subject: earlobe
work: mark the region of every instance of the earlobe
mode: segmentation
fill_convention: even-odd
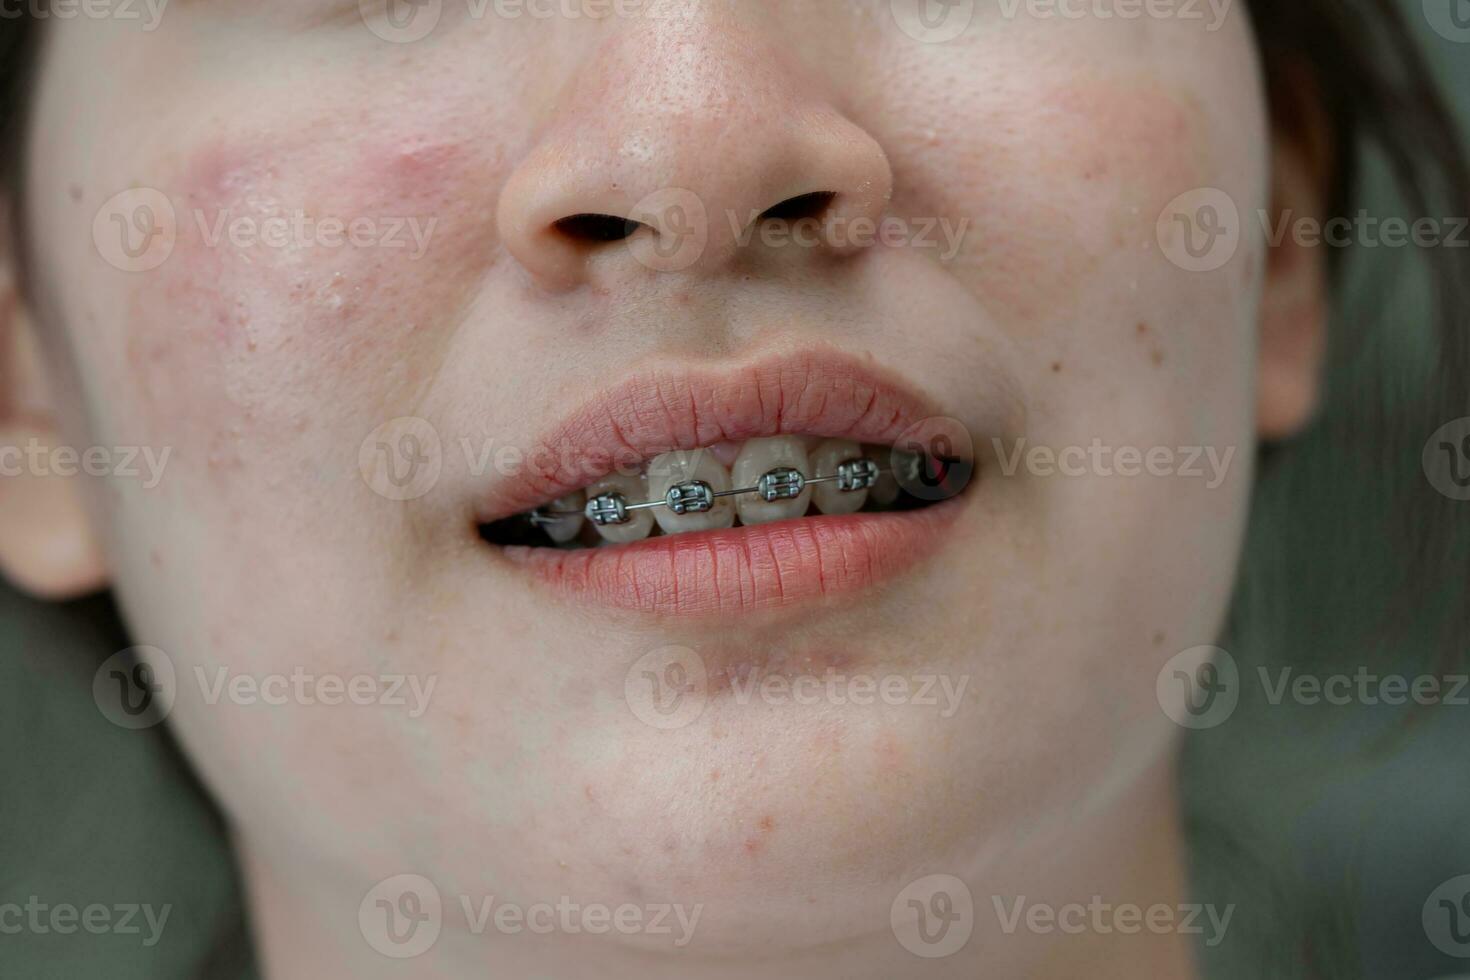
[[[59,437],[44,381],[44,371],[32,328],[8,274],[0,284],[0,388],[0,574],[17,587],[40,598],[61,600],[79,597],[105,588],[108,578],[102,552],[83,499],[82,476],[65,466],[57,466]]]
[[[1278,123],[1273,155],[1273,191],[1271,231],[1260,310],[1257,406],[1257,434],[1265,441],[1280,441],[1295,435],[1308,425],[1318,407],[1327,342],[1330,306],[1328,246],[1323,238],[1331,153],[1325,120],[1305,86],[1295,91],[1296,102]]]

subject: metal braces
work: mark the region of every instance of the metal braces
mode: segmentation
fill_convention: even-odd
[[[716,492],[706,481],[693,480],[671,486],[663,499],[630,504],[623,494],[614,491],[590,498],[583,511],[557,511],[539,508],[528,515],[530,521],[539,526],[581,516],[596,526],[610,526],[630,523],[636,511],[666,507],[675,514],[703,513],[712,509],[717,499],[755,493],[767,502],[798,498],[806,487],[834,482],[840,492],[855,492],[872,488],[885,473],[900,478],[917,474],[922,459],[916,455],[894,452],[895,467],[880,467],[873,459],[858,457],[841,462],[834,474],[808,478],[794,468],[778,467],[763,474],[754,486]]]

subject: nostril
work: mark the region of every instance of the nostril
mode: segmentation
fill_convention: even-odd
[[[561,218],[554,223],[556,230],[569,239],[580,243],[597,244],[624,241],[646,225],[636,221],[615,215],[588,213],[580,213]]]
[[[768,209],[760,216],[760,220],[772,220],[795,221],[812,218],[819,218],[829,209],[836,197],[836,192],[813,192],[789,198]]]

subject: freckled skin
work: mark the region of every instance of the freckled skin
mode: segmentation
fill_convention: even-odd
[[[335,936],[373,882],[407,870],[431,876],[445,895],[705,904],[693,949],[730,958],[808,954],[839,941],[855,952],[832,975],[906,976],[917,961],[892,941],[889,905],[916,874],[950,870],[1018,892],[1137,776],[1164,767],[1176,733],[1156,704],[1155,673],[1172,652],[1214,639],[1229,592],[1247,495],[1260,242],[1251,235],[1221,275],[1184,274],[1161,255],[1152,229],[1163,204],[1192,187],[1223,187],[1248,211],[1266,204],[1266,131],[1248,26],[1238,13],[1216,34],[1182,22],[979,21],[954,44],[920,45],[895,30],[886,4],[710,3],[690,18],[582,22],[449,18],[430,42],[388,46],[356,23],[296,30],[285,1],[249,10],[180,5],[149,35],[112,21],[58,21],[41,78],[28,200],[51,348],[75,444],[173,446],[168,479],[155,493],[129,487],[94,502],[120,598],[137,642],[168,650],[188,688],[195,671],[437,675],[430,710],[210,705],[183,693],[169,720],[237,828],[272,956],[286,947],[288,908]],[[981,366],[1004,361],[1024,400],[1031,445],[1238,446],[1236,468],[1216,491],[1187,480],[986,478],[944,553],[868,601],[751,619],[720,631],[560,607],[487,558],[468,517],[484,483],[460,445],[527,446],[590,392],[653,362],[709,364],[823,343],[901,371],[960,418],[974,405]],[[763,208],[825,179],[768,146],[770,132],[800,133],[815,120],[864,134],[892,170],[890,214],[970,223],[952,262],[919,248],[874,248],[842,262],[758,251],[683,273],[652,274],[618,249],[599,252],[576,289],[538,281],[501,221],[505,199],[574,178],[602,181],[609,201],[676,177],[716,198]],[[698,720],[671,732],[640,723],[622,698],[629,665],[656,647],[738,642],[763,656],[806,654],[821,668],[970,679],[954,715],[915,705],[739,702],[725,675]],[[415,968],[451,976],[492,961],[501,974],[692,976],[658,937],[611,935],[535,947],[450,935]],[[296,215],[435,220],[424,255],[384,247],[271,249],[208,241],[214,217]],[[180,216],[175,253],[156,271],[127,275],[103,264],[91,239],[94,205],[138,184],[164,191]],[[405,415],[431,420],[446,450],[434,490],[407,504],[376,496],[359,475],[359,449],[377,425]],[[967,977],[1004,957],[988,935],[936,969]],[[353,948],[355,976],[389,969],[371,950]]]

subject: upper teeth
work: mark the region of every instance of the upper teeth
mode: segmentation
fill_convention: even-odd
[[[846,514],[862,509],[870,490],[892,481],[892,474],[852,441],[836,439],[821,441],[809,455],[803,437],[785,436],[749,440],[742,448],[728,471],[709,450],[675,451],[651,459],[646,476],[611,475],[530,514],[531,520],[546,529],[553,541],[566,544],[577,536],[585,519],[606,542],[629,542],[647,537],[655,520],[665,533],[731,528],[737,515],[743,524],[750,525],[801,517],[813,501],[824,514]],[[895,463],[902,465],[908,461],[895,456]]]

